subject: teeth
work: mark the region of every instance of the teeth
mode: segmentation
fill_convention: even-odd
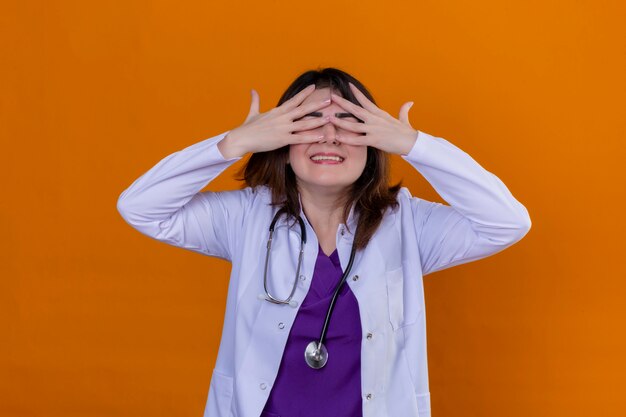
[[[340,162],[344,161],[343,160],[343,158],[337,156],[317,155],[310,158],[315,161],[326,160],[330,160]]]

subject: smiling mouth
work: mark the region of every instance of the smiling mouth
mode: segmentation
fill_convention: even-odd
[[[322,163],[340,163],[344,161],[344,158],[340,157],[341,156],[329,155],[315,155],[310,158],[310,159],[315,162]]]

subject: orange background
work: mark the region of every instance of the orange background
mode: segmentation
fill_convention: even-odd
[[[396,117],[403,102],[416,101],[409,114],[414,127],[453,142],[498,176],[528,209],[534,226],[522,241],[500,254],[425,277],[432,416],[626,416],[626,269],[624,265],[624,170],[626,49],[624,39],[625,5],[619,1],[403,1],[236,2],[104,1],[75,1],[3,1],[0,9],[2,173],[0,295],[0,416],[202,416],[218,346],[225,304],[229,264],[149,239],[127,225],[116,211],[117,198],[129,184],[168,154],[242,124],[248,112],[251,87],[260,92],[262,112],[274,107],[287,85],[304,70],[333,65],[355,75],[371,90],[380,107]],[[443,201],[417,172],[395,157],[394,179],[402,178],[413,194],[433,201]],[[207,188],[213,190],[239,187],[232,177],[238,163]]]

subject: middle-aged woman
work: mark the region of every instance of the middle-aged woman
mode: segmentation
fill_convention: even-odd
[[[531,222],[526,208],[514,198],[502,181],[449,141],[414,129],[408,121],[409,102],[402,105],[398,120],[379,108],[363,84],[340,69],[328,68],[303,73],[289,86],[274,109],[260,114],[258,94],[253,90],[250,112],[242,125],[168,155],[130,185],[118,199],[118,211],[130,225],[146,235],[172,245],[233,262],[221,341],[209,388],[204,417],[292,417],[325,416],[430,417],[423,277],[429,273],[490,256],[516,243],[530,230]],[[388,154],[398,154],[424,176],[450,206],[413,197],[406,188],[388,184]],[[241,171],[247,187],[239,190],[200,192],[207,184],[245,154],[252,154]]]

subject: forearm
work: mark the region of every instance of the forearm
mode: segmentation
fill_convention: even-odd
[[[117,206],[118,210],[124,219],[133,226],[165,220],[181,208],[196,194],[229,166],[238,158],[228,158],[221,154],[218,143],[229,132],[225,132],[211,138],[206,139],[167,156],[160,161],[132,183],[118,198]]]
[[[530,228],[531,222],[527,209],[515,198],[499,178],[485,169],[468,154],[443,138],[438,138],[420,131],[414,146],[403,158],[417,169],[441,196],[447,202],[457,211],[471,222],[474,231],[496,242],[509,242],[518,238]]]

